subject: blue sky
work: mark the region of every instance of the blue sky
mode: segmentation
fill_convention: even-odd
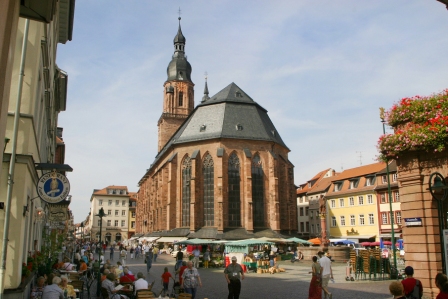
[[[284,141],[291,150],[289,159],[295,166],[295,182],[298,186],[325,168],[340,170],[376,162],[376,142],[382,131],[378,107],[388,108],[403,97],[418,95],[428,95],[448,88],[448,37],[448,12],[443,5],[435,0],[377,0],[373,1],[347,0],[334,1],[326,0],[230,1],[169,0],[163,1],[77,0],[72,41],[58,46],[57,63],[69,76],[67,111],[60,113],[59,125],[63,127],[66,146],[66,163],[75,169],[67,175],[71,183],[72,205],[76,223],[82,221],[88,214],[90,197],[94,189],[101,189],[111,185],[127,185],[130,191],[138,191],[137,185],[157,153],[157,121],[162,111],[163,84],[167,78],[166,69],[173,53],[173,40],[178,28],[178,10],[180,6],[182,31],[187,40],[185,50],[193,69],[192,79],[195,84],[195,105],[203,98],[204,72],[208,72],[208,83],[211,96],[233,81],[258,103],[265,108]]]

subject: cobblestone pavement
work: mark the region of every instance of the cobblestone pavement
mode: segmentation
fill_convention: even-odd
[[[286,269],[286,272],[272,274],[259,274],[251,272],[246,274],[246,278],[242,283],[241,299],[263,298],[270,299],[280,299],[289,298],[308,299],[308,294],[309,282],[312,277],[308,273],[311,268],[311,262],[300,262],[292,263],[289,261],[280,261],[279,266]],[[333,270],[335,283],[330,282],[329,287],[334,299],[342,298],[347,299],[390,299],[391,295],[389,294],[388,287],[390,280],[380,280],[376,281],[370,280],[346,281],[346,265],[341,263],[333,263]],[[227,298],[228,291],[223,272],[224,268],[211,268],[207,269],[201,268],[199,270],[204,287],[198,289],[196,298],[201,299],[205,298],[214,299]],[[161,277],[165,266],[174,276],[174,258],[169,255],[162,254],[158,257],[157,262],[153,264],[149,274],[146,271],[146,266],[142,258],[138,260],[127,258],[127,264],[133,273],[141,272],[145,274],[146,278],[149,282],[155,281],[153,289],[158,296],[162,288]],[[113,263],[115,264],[118,260],[118,254],[116,253]],[[170,290],[172,287],[172,283],[170,283]]]

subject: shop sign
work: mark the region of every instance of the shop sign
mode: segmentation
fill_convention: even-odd
[[[64,224],[65,227],[65,221],[68,220],[67,210],[67,206],[65,205],[49,205],[49,219],[48,219],[52,225],[56,225]]]
[[[37,192],[40,198],[48,203],[52,204],[60,202],[66,198],[69,194],[70,190],[70,185],[68,180],[65,175],[64,175],[55,171],[44,174],[40,177],[37,186]]]
[[[413,218],[404,218],[405,224],[405,226],[409,227],[410,226],[422,226],[422,219],[419,217],[415,217]]]

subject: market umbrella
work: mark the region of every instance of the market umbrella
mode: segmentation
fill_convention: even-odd
[[[318,238],[313,238],[315,239],[311,239],[307,241],[310,242],[314,245],[319,245],[321,244],[321,240]]]
[[[363,242],[359,244],[362,244],[360,245],[365,247],[368,246],[372,246],[370,244],[372,243],[369,242]]]
[[[290,242],[302,244],[307,245],[313,245],[313,243],[296,237],[294,237],[286,239]]]
[[[336,244],[345,244],[343,245],[355,244],[355,242],[350,240],[338,240],[338,241],[334,243]]]
[[[380,242],[372,242],[371,241],[370,246],[380,246]]]
[[[390,241],[383,241],[383,245],[392,245],[392,242]]]

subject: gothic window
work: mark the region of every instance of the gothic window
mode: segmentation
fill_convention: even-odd
[[[252,174],[252,190],[253,212],[253,227],[265,227],[264,214],[264,195],[263,178],[263,174],[262,163],[258,154],[253,157],[251,170]]]
[[[240,164],[239,159],[236,153],[232,153],[229,158],[228,167],[228,227],[241,227],[240,189]]]
[[[178,101],[178,106],[181,107],[183,106],[183,92],[179,92]]]
[[[190,185],[191,175],[191,161],[189,157],[186,157],[183,163],[182,168],[182,226],[189,226],[190,224],[190,203],[191,189]]]
[[[203,166],[203,177],[204,197],[203,201],[204,205],[204,222],[205,226],[214,226],[214,167],[213,160],[210,154],[207,154],[204,159]]]

